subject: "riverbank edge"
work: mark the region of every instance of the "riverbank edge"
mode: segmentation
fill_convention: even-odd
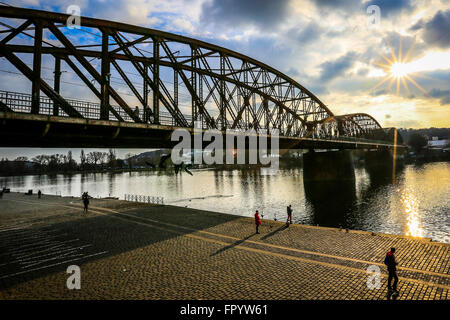
[[[306,228],[316,230],[327,230],[337,232],[363,234],[375,236],[375,235],[396,238],[400,238],[413,240],[435,245],[441,245],[450,247],[450,243],[441,242],[431,239],[433,238],[417,237],[399,234],[393,234],[361,230],[352,229],[338,228],[334,227],[318,226],[303,224],[291,224],[290,227],[299,228]],[[144,203],[110,198],[112,197],[105,197],[101,198],[92,198],[98,201],[109,201],[130,203],[134,203],[142,205],[155,206],[163,206],[172,208],[176,210],[184,207],[173,205]],[[220,215],[227,215],[253,222],[254,218],[227,213],[193,208],[187,208],[199,212],[212,213]],[[42,194],[42,196],[72,199],[79,198],[81,202],[81,197],[69,196],[64,196],[48,194]],[[267,222],[273,225],[282,226],[287,223],[268,219],[261,219],[262,222]],[[17,194],[24,194],[20,192],[10,192]]]

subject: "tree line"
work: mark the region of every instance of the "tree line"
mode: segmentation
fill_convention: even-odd
[[[132,165],[131,161],[127,161],[123,159],[119,159],[116,154],[115,150],[111,149],[108,152],[94,151],[86,153],[82,149],[79,161],[74,160],[72,150],[65,154],[61,154],[45,155],[47,154],[38,155],[30,159],[24,156],[20,156],[13,160],[6,158],[0,159],[0,175],[12,175],[58,173],[85,172],[95,172],[109,170],[114,170],[128,168]],[[129,154],[126,156],[133,156]]]
[[[413,129],[399,129],[399,132],[402,136],[403,140],[410,148],[410,150],[416,152],[414,153],[419,153],[428,145],[428,141],[433,137],[437,137],[439,139],[450,139],[450,128],[431,128]],[[447,148],[450,147],[447,143]]]

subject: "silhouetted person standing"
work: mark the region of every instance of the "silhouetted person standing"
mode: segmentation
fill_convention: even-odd
[[[87,192],[84,192],[82,196],[82,198],[84,206],[84,213],[87,213],[88,209],[89,201],[89,197]]]
[[[287,219],[286,223],[288,227],[290,223],[291,225],[292,223],[292,209],[290,204],[288,207],[287,205]]]
[[[42,194],[41,190],[38,190],[38,199],[40,199],[42,195]]]
[[[256,234],[259,234],[259,226],[261,225],[261,221],[260,219],[258,210],[256,210],[255,215],[255,220],[256,230]]]
[[[396,266],[397,264],[394,253],[395,253],[395,248],[391,248],[391,250],[387,252],[384,263],[387,265],[388,273],[388,295],[391,295],[398,296],[397,285],[398,281],[398,277],[396,273]],[[394,282],[392,288],[391,285],[392,279],[394,279]]]
[[[153,122],[151,118],[151,111],[149,107],[147,106],[145,107],[144,108],[144,121],[147,123],[151,123]]]

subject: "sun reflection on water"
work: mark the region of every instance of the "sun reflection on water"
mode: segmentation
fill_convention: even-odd
[[[420,225],[419,208],[419,204],[418,200],[412,193],[405,190],[401,196],[401,200],[404,208],[404,212],[406,213],[407,227],[406,235],[416,237],[423,237],[423,230]]]

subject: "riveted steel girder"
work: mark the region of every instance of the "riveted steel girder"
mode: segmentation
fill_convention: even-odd
[[[68,35],[66,23],[70,15],[44,11],[0,6],[0,17],[14,21],[22,20],[18,26],[0,32],[0,53],[32,82],[32,94],[31,113],[40,114],[40,90],[53,100],[53,115],[60,115],[59,108],[68,116],[83,117],[76,108],[59,95],[61,66],[55,63],[55,84],[53,89],[44,82],[40,74],[40,63],[42,55],[53,55],[58,62],[63,61],[71,68],[100,101],[99,120],[108,120],[111,112],[118,121],[149,122],[158,124],[162,115],[167,113],[175,126],[193,127],[195,121],[200,121],[203,128],[242,130],[253,129],[266,134],[277,128],[280,135],[292,137],[306,137],[329,138],[338,137],[383,138],[380,132],[384,132],[378,122],[369,115],[359,114],[336,116],[312,93],[293,79],[279,71],[261,62],[234,51],[192,38],[133,25],[85,17],[81,17],[81,30],[98,36],[91,44],[77,43],[74,34]],[[123,95],[123,88],[115,89],[111,80],[110,64],[145,110],[142,116],[139,110],[132,110]],[[16,54],[33,54],[33,69],[28,68]],[[50,31],[58,41],[47,42],[42,39],[42,32]],[[34,43],[12,43],[21,34],[31,38]],[[137,71],[141,79],[134,83],[128,73]],[[101,63],[101,71],[91,62],[98,59]],[[35,25],[33,34],[25,33],[31,25]],[[94,79],[89,80],[79,65]],[[110,97],[119,105],[111,106]],[[122,67],[121,63],[127,64],[133,68]],[[142,85],[143,91],[137,88]]]

